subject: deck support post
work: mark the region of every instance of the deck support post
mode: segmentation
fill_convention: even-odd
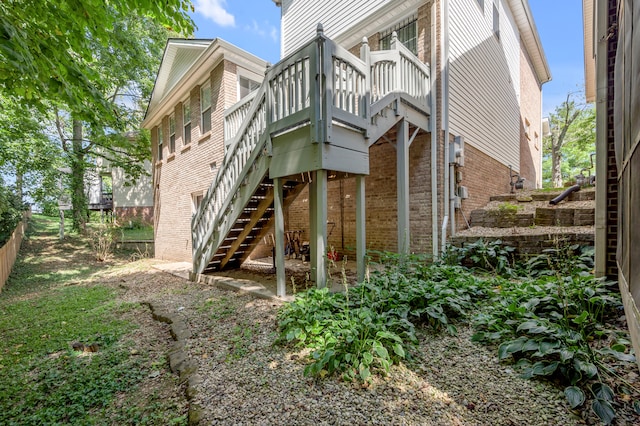
[[[358,283],[364,282],[366,263],[366,213],[365,208],[366,204],[365,195],[365,175],[358,175],[356,178],[356,253],[357,279]]]
[[[409,196],[409,149],[410,145],[409,134],[409,124],[407,120],[401,120],[397,126],[397,210],[398,242],[398,253],[403,254],[408,254],[410,246]]]
[[[327,286],[326,277],[327,227],[327,170],[320,169],[315,171],[313,180],[310,184],[310,207],[311,239],[310,237],[312,279],[315,279],[317,288],[323,288]]]
[[[275,227],[275,264],[276,272],[277,294],[278,297],[284,297],[286,294],[286,281],[284,257],[284,214],[283,210],[284,206],[283,199],[283,187],[281,178],[273,178],[274,188],[274,205]]]

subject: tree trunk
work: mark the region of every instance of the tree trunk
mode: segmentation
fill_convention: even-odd
[[[82,122],[78,120],[73,120],[73,124],[72,149],[70,153],[72,205],[73,211],[73,229],[84,234],[86,228],[88,205],[87,197],[85,193],[84,182],[85,171],[84,152],[82,144]]]
[[[21,203],[24,202],[23,195],[23,173],[20,171],[16,171],[16,178],[15,182],[16,188],[16,195],[18,196]]]
[[[561,169],[561,162],[562,158],[560,149],[556,143],[552,143],[552,183],[553,187],[558,188],[563,187],[563,181]]]

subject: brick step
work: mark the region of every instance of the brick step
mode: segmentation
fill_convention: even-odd
[[[522,194],[518,193],[512,194],[503,194],[490,197],[490,201],[513,202],[518,202],[518,198],[523,197],[531,197],[531,201],[549,201],[559,196],[563,191],[557,191],[541,192],[535,191],[529,194]],[[595,190],[591,188],[571,193],[565,200],[568,201],[584,201],[595,200]]]
[[[576,244],[583,246],[594,246],[594,231],[592,226],[577,226],[570,229],[564,228],[557,228],[539,227],[536,233],[536,229],[526,229],[526,231],[516,232],[502,228],[482,228],[482,232],[474,231],[463,231],[459,234],[451,239],[451,245],[459,247],[463,247],[468,244],[474,243],[481,239],[486,242],[499,240],[505,245],[510,246],[515,248],[515,255],[524,257],[532,255],[540,254],[546,249],[563,247]]]
[[[477,226],[491,228],[503,228],[541,226],[559,226],[563,227],[572,226],[583,226],[594,225],[595,221],[595,208],[575,208],[555,207],[536,207],[535,213],[518,213],[492,209],[476,209],[471,212],[470,221],[471,226],[475,227]]]

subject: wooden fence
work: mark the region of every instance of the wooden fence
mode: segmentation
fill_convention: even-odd
[[[16,259],[26,229],[29,213],[25,213],[23,221],[19,223],[10,238],[4,246],[0,248],[0,292],[1,292],[9,276]]]

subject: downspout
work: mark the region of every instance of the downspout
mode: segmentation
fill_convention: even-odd
[[[445,249],[447,240],[446,227],[447,222],[454,223],[454,216],[451,216],[451,207],[446,203],[451,203],[449,166],[450,161],[449,156],[449,139],[450,135],[449,130],[449,49],[448,26],[448,0],[441,0],[441,17],[442,21],[441,28],[441,68],[442,112],[442,128],[444,132],[443,151],[444,149],[444,161],[443,172],[444,176],[443,187],[444,214],[443,222],[442,243],[441,250]],[[453,225],[450,230],[454,231]]]
[[[431,198],[432,240],[432,245],[433,259],[438,258],[438,183],[438,170],[437,145],[438,141],[437,122],[437,87],[435,75],[433,75],[437,65],[436,20],[437,15],[435,1],[431,7],[431,49],[430,56],[432,74],[431,77],[430,100],[431,112]]]

